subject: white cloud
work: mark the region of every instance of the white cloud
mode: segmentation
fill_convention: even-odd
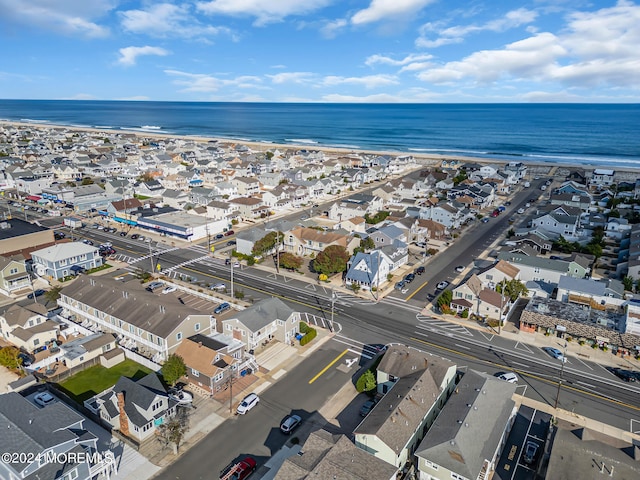
[[[274,84],[292,83],[301,84],[306,83],[310,83],[315,76],[315,74],[308,72],[286,72],[273,75],[267,75],[267,77],[271,79]]]
[[[135,65],[138,57],[148,55],[165,56],[170,54],[170,52],[162,48],[149,46],[137,47],[132,46],[123,48],[119,50],[120,55],[121,55],[118,61],[121,65],[130,66]]]
[[[387,75],[368,75],[370,76],[355,77],[326,76],[322,81],[323,85],[328,86],[342,85],[345,84],[361,86],[367,89],[382,87],[383,86],[394,85],[399,83],[395,76]]]
[[[382,55],[377,54],[369,56],[365,61],[366,66],[372,66],[376,64],[382,64],[394,66],[405,66],[416,62],[420,62],[432,59],[432,55],[428,54],[411,54],[399,60],[396,60],[390,57]]]
[[[389,19],[390,18],[407,17],[416,13],[421,10],[426,6],[434,2],[436,0],[372,0],[368,7],[357,12],[351,17],[351,22],[356,25],[371,23]]]
[[[85,93],[79,93],[70,97],[62,98],[60,99],[62,100],[95,100],[99,98],[94,95]]]
[[[49,0],[0,0],[0,9],[4,21],[8,20],[22,25],[32,25],[42,29],[68,35],[77,35],[93,38],[108,36],[109,29],[93,21],[105,15],[114,8],[116,4],[115,0],[60,0],[53,2]]]
[[[541,82],[561,83],[574,88],[597,87],[627,87],[638,89],[640,85],[640,32],[640,6],[620,0],[616,6],[591,12],[575,12],[567,16],[567,25],[557,35],[547,32],[541,32],[519,41],[507,45],[501,49],[477,51],[458,61],[448,62],[417,74],[421,80],[434,83],[446,83],[468,79],[484,83],[494,82],[499,79],[530,80]]]
[[[174,84],[181,86],[183,92],[194,92],[207,93],[216,92],[225,87],[246,88],[256,89],[265,88],[261,84],[263,79],[253,76],[239,76],[233,79],[226,79],[220,78],[207,74],[197,74],[168,69],[163,72],[170,76],[175,77]]]
[[[531,91],[522,95],[523,99],[530,102],[547,103],[558,103],[583,102],[587,101],[585,98],[565,91],[556,92],[536,91]]]
[[[323,26],[321,27],[320,31],[325,38],[334,38],[339,32],[345,28],[348,24],[347,20],[343,19],[338,19],[328,22]]]
[[[436,48],[444,45],[461,43],[469,34],[485,31],[501,32],[533,22],[538,16],[537,12],[523,8],[509,11],[502,17],[487,22],[481,25],[472,25],[456,26],[445,28],[440,28],[440,25],[432,23],[425,24],[421,28],[421,35],[415,42],[417,47],[422,48]],[[434,39],[426,38],[423,34],[434,30],[438,32],[438,37]]]
[[[197,5],[198,10],[210,14],[223,15],[256,17],[256,25],[263,25],[274,22],[278,22],[289,16],[307,14],[322,8],[332,3],[335,0],[213,0],[206,2],[198,2]]]
[[[151,5],[147,10],[131,10],[119,12],[122,26],[125,30],[134,33],[141,33],[156,37],[177,37],[188,38],[217,35],[222,33],[231,34],[231,30],[226,27],[217,27],[210,25],[202,25],[190,12],[190,6],[185,4],[179,6],[167,3]]]

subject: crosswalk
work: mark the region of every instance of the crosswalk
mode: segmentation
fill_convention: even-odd
[[[319,327],[330,331],[335,333],[339,333],[342,329],[342,325],[338,322],[334,321],[333,322],[328,318],[316,315],[306,312],[300,312],[300,320],[310,325]]]
[[[428,317],[419,313],[416,317],[418,321],[417,329],[418,329],[416,333],[420,335],[426,335],[428,331],[436,333],[443,333],[453,335],[460,335],[472,337],[475,335],[465,326],[432,317]]]
[[[170,273],[179,268],[195,263],[201,263],[205,260],[209,258],[208,255],[204,255],[206,256],[196,258],[180,263],[162,270],[161,274],[165,275]]]
[[[369,360],[373,358],[383,351],[383,345],[379,344],[367,344],[339,334],[338,334],[333,337],[333,341],[345,345],[349,352],[363,358]]]

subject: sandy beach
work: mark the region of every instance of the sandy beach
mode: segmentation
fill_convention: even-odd
[[[427,165],[440,166],[443,161],[455,161],[467,163],[490,164],[505,164],[510,162],[502,159],[496,159],[436,154],[424,154],[419,152],[377,151],[331,147],[325,147],[318,145],[309,145],[290,143],[284,144],[255,142],[242,140],[191,135],[181,135],[122,129],[104,129],[64,125],[49,123],[35,123],[8,121],[0,121],[0,126],[27,127],[45,131],[54,129],[72,132],[84,132],[109,135],[120,134],[133,135],[141,139],[178,139],[206,143],[214,141],[222,145],[244,145],[255,151],[262,152],[275,149],[284,150],[304,150],[319,151],[336,156],[354,154],[402,156],[409,155],[423,162]],[[589,171],[598,168],[609,168],[605,166],[576,164],[561,164],[549,162],[534,162],[527,160],[519,160],[515,158],[513,162],[521,162],[532,168],[536,173],[543,174],[550,172],[554,167],[565,170],[578,169]],[[625,179],[631,179],[640,174],[640,164],[637,168],[628,167],[614,168]]]

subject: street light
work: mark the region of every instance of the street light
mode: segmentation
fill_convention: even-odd
[[[563,382],[563,376],[564,366],[566,362],[566,357],[567,341],[565,340],[564,346],[564,350],[562,360],[562,364],[560,374],[560,378],[558,384],[557,392],[555,400],[554,409],[557,409],[558,407],[559,398],[561,386]]]

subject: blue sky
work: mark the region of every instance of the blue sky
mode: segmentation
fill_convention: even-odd
[[[640,101],[640,3],[629,0],[484,0],[216,0],[176,1],[100,0],[0,0],[0,98],[25,99],[63,99],[296,102],[625,102]]]

